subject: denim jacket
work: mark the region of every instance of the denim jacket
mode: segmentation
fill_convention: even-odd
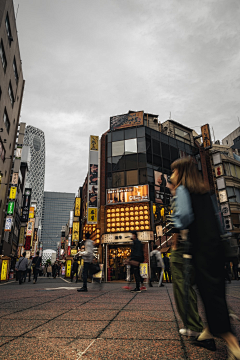
[[[176,193],[175,202],[176,210],[172,215],[172,219],[175,227],[179,229],[180,230],[187,229],[194,219],[194,215],[193,213],[190,195],[187,189],[187,188],[182,185],[181,185],[177,188]]]

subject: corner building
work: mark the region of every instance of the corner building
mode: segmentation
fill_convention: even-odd
[[[107,281],[126,280],[126,268],[123,261],[129,256],[131,247],[130,232],[135,229],[138,233],[138,237],[144,245],[145,263],[149,263],[150,244],[153,240],[157,240],[155,233],[156,225],[161,223],[161,218],[157,224],[155,215],[156,208],[170,211],[170,194],[166,184],[167,177],[171,174],[170,164],[178,158],[186,156],[196,157],[198,150],[194,145],[192,130],[174,121],[169,120],[172,130],[170,136],[161,131],[166,131],[158,121],[158,115],[144,113],[141,125],[129,127],[126,123],[126,127],[109,129],[101,138],[100,183],[100,207],[97,230],[101,237],[101,244],[99,251],[102,256]],[[181,139],[175,139],[175,133],[182,135]],[[96,240],[94,231],[91,239]],[[83,234],[85,231],[86,224],[83,228]]]

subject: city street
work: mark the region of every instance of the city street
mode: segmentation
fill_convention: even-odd
[[[174,302],[172,284],[167,284],[162,288],[158,288],[156,284],[141,293],[134,294],[122,289],[123,283],[103,284],[101,290],[98,284],[88,284],[89,291],[85,293],[79,293],[75,290],[79,285],[60,278],[56,279],[40,277],[37,284],[25,283],[20,286],[14,281],[0,285],[0,359],[76,359],[197,359],[214,359],[218,360],[227,359],[227,350],[225,344],[222,340],[216,339],[217,350],[215,353],[191,345],[191,338],[181,337],[178,331],[183,325],[178,315]],[[233,281],[227,288],[227,298],[229,307],[238,315],[240,307],[240,288],[238,282]],[[240,323],[234,319],[233,324],[236,334],[240,339]],[[203,309],[200,303],[200,312],[204,319]]]

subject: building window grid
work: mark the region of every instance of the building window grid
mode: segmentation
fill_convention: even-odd
[[[5,125],[6,129],[9,135],[10,126],[10,123],[6,109],[7,108],[5,108],[3,116],[3,121]]]
[[[13,65],[13,70],[16,83],[18,84],[19,76],[18,77],[18,72],[16,62],[16,60],[14,56]]]
[[[6,56],[5,53],[4,46],[2,41],[1,39],[0,46],[0,56],[2,64],[4,71],[5,72],[6,72],[7,64]]]
[[[10,100],[12,107],[14,106],[14,97],[12,88],[11,81],[9,83],[8,92]]]

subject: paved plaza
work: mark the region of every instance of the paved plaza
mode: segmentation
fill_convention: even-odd
[[[20,286],[14,280],[10,283],[0,285],[0,359],[29,359],[33,360],[56,359],[187,359],[196,360],[227,359],[227,350],[225,344],[222,340],[216,339],[217,351],[214,353],[201,348],[194,347],[191,343],[191,338],[181,336],[178,331],[183,325],[178,315],[174,302],[172,284],[167,284],[159,289],[156,284],[153,288],[149,288],[141,293],[134,294],[122,289],[123,283],[103,284],[101,290],[98,284],[89,284],[89,291],[85,293],[79,293],[75,290],[80,285],[61,279],[38,278],[38,284],[25,283]],[[228,305],[236,314],[240,315],[240,284],[236,281],[227,287],[227,294]],[[236,319],[232,325],[236,334],[240,340],[240,323]],[[199,303],[199,311],[205,321],[203,309]]]

